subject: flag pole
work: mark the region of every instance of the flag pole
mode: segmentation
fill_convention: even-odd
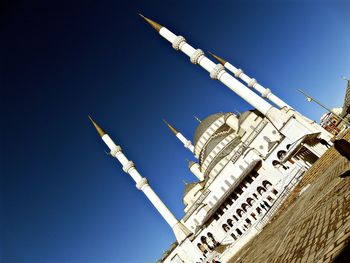
[[[327,107],[320,102],[309,95],[302,90],[301,89],[297,89],[298,91],[304,95],[309,102],[312,102],[313,101],[320,106],[325,109],[329,112],[333,114],[343,121],[344,121],[346,125],[350,127],[350,123],[339,115],[337,114]]]

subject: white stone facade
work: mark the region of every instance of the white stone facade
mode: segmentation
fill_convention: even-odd
[[[198,162],[189,162],[189,169],[199,180],[187,185],[183,199],[185,214],[181,220],[177,219],[153,190],[145,177],[140,174],[133,163],[124,154],[119,146],[91,119],[97,130],[115,158],[121,163],[123,170],[134,179],[137,189],[142,191],[172,229],[177,240],[161,258],[159,262],[186,263],[206,262],[215,258],[223,262],[258,233],[262,229],[293,185],[298,182],[304,173],[328,148],[321,141],[329,143],[331,134],[289,106],[240,70],[231,69],[235,76],[227,72],[221,64],[216,64],[206,57],[202,50],[193,48],[183,37],[177,36],[164,27],[145,18],[159,33],[163,37],[171,43],[174,49],[187,55],[192,63],[205,69],[212,79],[220,81],[252,106],[254,110],[248,111],[237,116],[232,113],[219,113],[208,116],[197,127],[194,134],[193,144],[172,127],[168,125],[178,138],[194,155]],[[234,77],[240,78],[251,87],[257,89],[263,97],[262,98]],[[265,98],[280,106],[278,109],[272,106]]]
[[[194,163],[190,164],[190,169],[199,180],[186,186],[185,193],[183,198],[185,215],[180,221],[193,233],[186,241],[172,246],[168,252],[164,253],[160,262],[206,262],[213,259],[220,259],[220,262],[226,262],[227,254],[224,249],[229,246],[230,256],[258,233],[268,221],[289,190],[298,182],[304,173],[327,149],[320,141],[330,141],[331,135],[319,125],[305,117],[248,76],[241,71],[226,66],[234,75],[229,74],[221,64],[215,64],[205,56],[204,52],[189,45],[183,37],[178,37],[163,26],[158,33],[171,43],[176,50],[182,52],[188,56],[193,64],[199,65],[207,71],[212,79],[220,81],[252,106],[255,110],[245,112],[238,116],[232,113],[210,115],[200,123],[195,132],[193,141],[194,149],[194,155],[198,160],[194,170]],[[197,257],[189,257],[187,251],[196,251]],[[280,108],[272,107],[265,99],[270,100]],[[251,91],[248,87],[256,89],[262,97]],[[235,78],[239,78],[249,86],[247,87]]]

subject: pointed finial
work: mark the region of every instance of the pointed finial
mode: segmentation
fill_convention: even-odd
[[[201,120],[196,116],[194,116],[195,119],[200,123],[201,123]]]
[[[185,184],[186,187],[188,184],[185,180],[183,180],[181,181]]]
[[[88,117],[94,126],[101,137],[102,137],[106,134],[102,128],[88,115]]]
[[[209,54],[214,57],[217,61],[223,65],[227,62],[228,61],[226,61],[223,59],[217,56],[209,51],[208,52]]]
[[[177,135],[179,132],[171,125],[164,119],[163,120],[163,121],[174,134]]]
[[[144,19],[145,19],[146,22],[150,25],[158,32],[160,31],[163,26],[146,17],[141,14],[138,14]]]
[[[348,79],[344,76],[342,74],[341,78],[344,80],[350,81],[348,80],[350,79]]]

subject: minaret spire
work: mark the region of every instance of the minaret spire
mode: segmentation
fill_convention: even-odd
[[[115,144],[108,134],[104,132],[100,126],[89,116],[89,118],[98,132],[102,139],[107,145],[110,150],[110,154],[118,160],[121,164],[123,168],[123,171],[130,175],[136,183],[136,187],[143,192],[150,201],[170,226],[174,232],[176,238],[179,244],[192,234],[181,222],[179,222],[159,197],[153,190],[149,184],[148,180],[140,174],[136,168],[134,163],[127,158],[122,151],[121,147]]]
[[[208,53],[215,58],[218,62],[224,66],[227,62],[227,61],[210,52],[209,50]]]
[[[184,145],[184,147],[189,149],[193,154],[194,151],[194,147],[191,142],[191,141],[186,138],[175,128],[164,119],[163,120],[163,121],[168,127],[172,132]]]
[[[207,57],[202,50],[193,48],[186,40],[183,36],[176,35],[165,27],[156,28],[159,29],[158,33],[164,38],[169,41],[174,49],[182,52],[187,55],[190,59],[191,63],[198,65],[205,69],[209,74],[211,78],[219,81],[229,88],[248,103],[264,115],[271,121],[273,122],[275,126],[279,128],[283,127],[285,122],[288,117],[285,113],[280,111],[274,107],[269,103],[247,87],[242,83],[226,72],[225,68],[220,64],[216,64]]]
[[[214,54],[210,52],[207,52],[212,56],[219,62],[229,71],[233,73],[235,77],[240,79],[248,85],[248,87],[252,88],[259,92],[260,93],[262,97],[266,98],[276,105],[280,108],[287,107],[287,108],[291,108],[290,106],[278,97],[272,93],[270,89],[266,88],[265,88],[261,85],[253,78],[251,78],[244,73],[242,69],[238,69],[230,63]]]
[[[200,123],[203,122],[196,116],[193,117]]]
[[[160,31],[163,26],[146,17],[141,14],[139,14],[146,22],[158,32]]]
[[[88,117],[94,126],[97,131],[102,138],[105,134],[106,134],[102,128],[93,120],[91,116],[88,115]]]
[[[178,135],[176,134],[180,132],[177,130],[164,119],[163,120],[163,121],[174,134],[174,135]]]

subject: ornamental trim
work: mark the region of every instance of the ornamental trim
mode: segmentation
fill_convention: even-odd
[[[216,80],[221,72],[225,71],[225,69],[223,65],[221,64],[216,64],[216,66],[214,67],[210,73],[210,76],[211,78]]]
[[[143,178],[138,182],[136,184],[137,189],[142,190],[143,187],[147,185],[148,185],[148,181],[145,177],[141,177]]]
[[[122,167],[124,168],[122,168],[125,173],[129,173],[129,170],[133,168],[135,168],[135,164],[131,161],[129,161]]]
[[[253,86],[257,83],[256,79],[253,78],[249,81],[248,86],[249,87],[255,87]]]
[[[186,39],[182,36],[177,36],[175,40],[173,41],[172,46],[175,50],[179,50],[180,49],[180,45],[185,42],[186,42]]]
[[[262,97],[267,98],[268,95],[271,94],[271,90],[267,88],[266,88],[264,92],[260,95],[262,95]]]
[[[234,74],[234,76],[239,78],[241,75],[242,74],[244,73],[242,69],[238,69]]]
[[[193,53],[190,58],[191,63],[196,64],[198,64],[199,58],[204,55],[204,52],[200,49],[196,49]]]
[[[110,154],[114,157],[116,157],[117,154],[122,151],[121,147],[117,145],[117,146],[113,148],[110,152]]]

